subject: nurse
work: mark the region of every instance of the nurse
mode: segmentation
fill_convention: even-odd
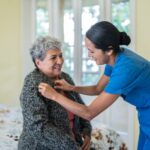
[[[99,114],[107,108],[114,102],[116,101],[119,96],[122,96],[125,101],[135,106],[138,112],[138,116],[140,127],[140,132],[138,146],[138,150],[150,150],[150,62],[137,54],[131,50],[121,45],[130,45],[130,37],[124,32],[120,32],[114,25],[106,21],[102,21],[95,24],[87,31],[85,41],[85,45],[88,50],[89,56],[95,61],[97,65],[102,65],[106,63],[104,73],[96,85],[88,86],[76,86],[68,84],[64,79],[58,80],[57,79],[55,88],[68,91],[72,91],[87,95],[98,95],[92,102],[89,106],[85,106],[81,104],[72,101],[59,93],[49,86],[48,84],[42,83],[39,86],[39,92],[44,96],[55,101],[73,113],[85,119],[90,120]]]

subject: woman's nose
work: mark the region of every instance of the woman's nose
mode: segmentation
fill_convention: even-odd
[[[58,64],[62,64],[64,60],[62,57],[57,57],[57,62]]]

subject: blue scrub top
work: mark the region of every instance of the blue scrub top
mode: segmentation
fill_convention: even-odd
[[[104,74],[110,77],[109,83],[107,85],[104,90],[106,92],[112,94],[120,94],[123,98],[124,100],[133,105],[137,107],[139,120],[141,126],[146,133],[147,131],[150,137],[150,62],[132,51],[126,48],[121,48],[122,50],[118,55],[116,58],[114,66],[106,65],[105,68]]]

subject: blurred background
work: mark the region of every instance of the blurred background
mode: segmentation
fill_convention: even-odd
[[[73,0],[6,0],[0,0],[0,103],[12,106],[19,106],[19,97],[23,83],[24,77],[34,68],[29,53],[29,49],[36,37],[43,35],[49,35],[54,36],[63,42],[63,51],[65,59],[65,62],[63,70],[70,74],[77,85],[89,85],[97,82],[103,72],[104,66],[96,66],[92,60],[88,59],[87,52],[84,46],[84,37],[86,32],[90,27],[90,26],[99,21],[106,20],[110,21],[119,28],[120,31],[126,31],[130,36],[132,41],[130,47],[145,58],[150,59],[150,48],[149,41],[150,29],[149,31],[150,24],[150,20],[148,16],[150,13],[149,5],[150,1],[148,0]],[[128,145],[130,150],[136,150],[138,131],[138,124],[135,109],[125,103],[121,98],[113,106],[103,113],[101,114],[92,121],[93,126],[97,127],[101,124],[105,124],[113,128],[120,133]],[[89,104],[94,97],[83,96],[85,103]]]

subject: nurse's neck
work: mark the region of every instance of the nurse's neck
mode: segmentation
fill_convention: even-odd
[[[109,60],[107,64],[111,66],[114,66],[116,61],[117,55],[113,54],[109,56]]]

